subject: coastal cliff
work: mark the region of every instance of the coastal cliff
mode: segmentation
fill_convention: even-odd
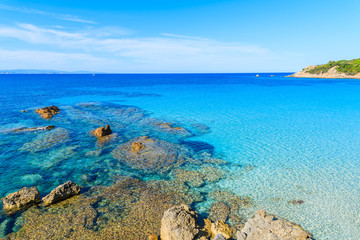
[[[286,77],[307,78],[345,78],[360,79],[360,59],[352,59],[354,60],[349,60],[331,61],[326,64],[311,66],[305,68],[300,71]]]

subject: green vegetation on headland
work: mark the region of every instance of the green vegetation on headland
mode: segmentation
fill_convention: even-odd
[[[360,73],[360,58],[356,59],[348,60],[330,61],[326,64],[320,65],[318,65],[313,68],[307,70],[305,71],[311,74],[319,74],[328,72],[331,68],[336,67],[337,72],[344,73],[348,75],[355,75]]]

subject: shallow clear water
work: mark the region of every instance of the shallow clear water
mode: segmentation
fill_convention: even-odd
[[[227,168],[235,178],[226,178],[217,183],[217,187],[231,190],[240,195],[247,195],[253,198],[257,207],[300,224],[314,235],[316,239],[360,239],[360,188],[359,184],[360,168],[360,85],[358,80],[336,80],[283,78],[287,74],[276,74],[271,78],[269,73],[256,78],[254,74],[199,74],[159,75],[0,75],[0,146],[2,150],[0,154],[0,197],[25,186],[36,186],[45,193],[65,180],[82,181],[85,186],[84,173],[94,179],[89,184],[110,184],[109,177],[119,174],[132,174],[132,169],[117,169],[117,160],[106,154],[109,149],[96,145],[96,141],[87,134],[91,129],[111,122],[115,127],[122,128],[109,113],[121,105],[136,106],[146,111],[151,117],[181,124],[202,123],[210,127],[210,133],[188,139],[212,144],[216,155],[235,164]],[[19,127],[50,125],[48,120],[41,119],[32,112],[20,113],[22,109],[29,110],[48,105],[58,105],[66,114],[66,118],[59,116],[51,120],[51,124],[68,130],[68,138],[49,147],[45,151],[35,149],[47,133],[9,134],[9,130]],[[105,107],[100,110],[85,111],[79,103],[94,102]],[[146,135],[150,130],[145,128],[131,129],[134,135]],[[292,200],[304,200],[302,205],[287,204]],[[253,166],[250,171],[244,171],[236,163],[246,166]],[[206,207],[208,202],[198,204],[199,210]],[[106,152],[98,157],[96,150]],[[254,212],[249,210],[249,216]]]

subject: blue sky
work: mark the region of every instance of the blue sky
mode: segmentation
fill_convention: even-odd
[[[30,1],[6,0],[0,2],[0,69],[47,69],[67,71],[84,71],[130,73],[187,72],[290,72],[297,71],[306,66],[322,63],[332,60],[360,58],[360,33],[359,29],[360,17],[360,0],[327,1],[253,0],[244,1],[218,0],[190,0],[174,1],[164,0],[142,1],[138,0],[124,1],[40,0]]]

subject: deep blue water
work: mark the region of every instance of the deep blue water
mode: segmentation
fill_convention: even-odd
[[[81,75],[0,75],[0,198],[25,186],[37,186],[41,192],[47,192],[67,179],[81,183],[84,173],[94,177],[87,185],[111,184],[110,177],[119,174],[132,174],[133,170],[116,168],[117,160],[110,156],[111,147],[101,149],[102,153],[97,155],[96,141],[88,134],[90,130],[109,122],[120,129],[117,119],[111,116],[112,111],[120,106],[126,105],[140,107],[152,118],[173,122],[185,127],[192,123],[206,124],[211,129],[210,133],[198,135],[187,140],[206,142],[212,147],[215,155],[234,164],[227,167],[231,177],[219,181],[215,187],[229,189],[237,194],[251,196],[256,203],[256,208],[261,208],[300,224],[315,235],[316,239],[360,239],[360,188],[359,184],[360,170],[360,81],[339,79],[305,79],[285,78],[286,73],[267,73],[255,78],[255,74],[161,74]],[[57,125],[51,135],[66,131],[66,138],[60,137],[60,142],[48,147],[43,142],[49,140],[44,133],[13,134],[8,132],[18,127],[44,126],[49,124]],[[62,113],[50,120],[41,119],[33,110],[37,108],[56,104],[62,109]],[[81,107],[84,102],[102,106],[101,111],[95,108],[87,112]],[[144,135],[152,130],[144,128],[132,129],[132,135]],[[209,201],[196,205],[200,212],[209,206]],[[291,205],[286,202],[296,199],[305,201],[300,205]],[[254,209],[249,209],[248,216],[252,216]],[[20,110],[29,110],[23,114]],[[173,142],[178,139],[166,139]],[[241,166],[247,166],[247,172]]]

